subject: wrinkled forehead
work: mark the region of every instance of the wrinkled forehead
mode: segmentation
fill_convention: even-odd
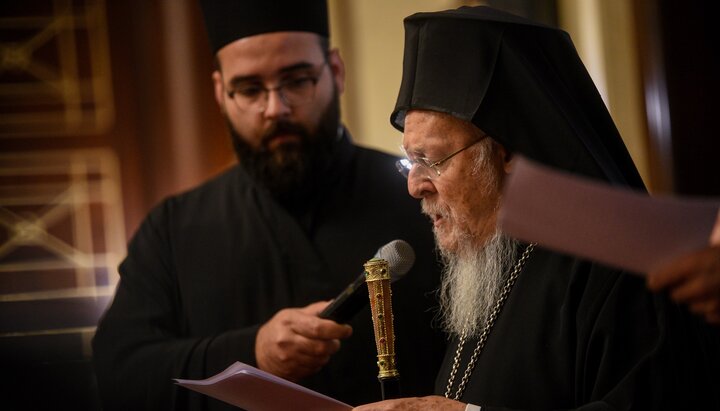
[[[429,110],[409,110],[406,115],[405,120],[405,126],[403,136],[403,145],[406,150],[418,151],[419,150],[429,150],[435,147],[453,147],[473,140],[480,136],[482,132],[470,122],[458,118],[446,113]]]

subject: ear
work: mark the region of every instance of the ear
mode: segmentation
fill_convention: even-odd
[[[339,94],[342,94],[344,91],[345,75],[345,68],[344,63],[341,57],[337,48],[329,50],[328,59],[328,63],[332,73]]]
[[[498,143],[498,155],[502,156],[503,162],[502,160],[503,168],[505,174],[510,174],[514,164],[515,163],[513,154],[507,150],[506,150],[504,146]]]
[[[225,90],[223,82],[222,76],[219,70],[215,70],[212,74],[212,78],[214,89],[215,98],[218,105],[220,109],[223,113],[226,113],[225,106]]]

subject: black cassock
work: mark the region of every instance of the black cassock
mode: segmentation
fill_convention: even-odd
[[[483,406],[483,411],[518,410],[719,410],[720,373],[718,367],[720,348],[719,328],[713,329],[659,295],[654,295],[647,291],[643,278],[535,247],[506,302],[479,358],[461,401]],[[436,383],[436,392],[442,396],[445,392],[457,341],[449,349]],[[477,341],[473,338],[465,343],[452,392],[455,393]]]
[[[393,156],[351,145],[347,136],[337,146],[333,163],[318,187],[323,195],[311,196],[308,212],[289,213],[258,186],[237,166],[196,189],[168,199],[151,212],[130,243],[127,257],[120,267],[121,278],[115,298],[100,325],[94,341],[94,358],[105,409],[221,409],[229,406],[172,384],[172,378],[201,379],[215,374],[238,360],[255,366],[254,342],[258,326],[271,318],[280,309],[331,299],[362,272],[364,263],[373,256],[379,247],[398,237],[409,242],[418,256],[412,270],[392,286],[397,340],[398,365],[404,392],[409,395],[429,394],[445,348],[446,338],[429,327],[435,312],[434,293],[440,278],[429,221],[420,214],[419,203],[408,195],[405,181],[395,169]],[[303,385],[353,405],[380,400],[375,343],[372,331],[370,311],[367,307],[350,322],[355,331],[320,374],[302,381]]]
[[[479,358],[462,400],[483,406],[483,411],[509,409],[653,410],[657,409],[718,410],[720,385],[718,327],[713,329],[663,297],[647,291],[643,278],[536,248],[520,275]],[[614,185],[644,191],[644,184],[604,103],[567,33],[487,6],[415,14],[405,19],[405,44],[402,82],[391,123],[402,132],[407,111],[419,109],[438,111],[472,123],[512,153],[518,153],[547,166]],[[456,345],[452,343],[437,379],[436,392],[444,395]],[[457,387],[476,341],[467,341],[455,381]]]

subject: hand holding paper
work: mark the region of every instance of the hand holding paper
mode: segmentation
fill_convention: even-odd
[[[352,407],[339,401],[240,362],[236,362],[225,370],[215,376],[202,380],[191,380],[175,379],[177,384],[247,410],[256,411],[271,411],[301,409],[309,410],[340,411],[350,410]]]
[[[709,323],[720,325],[720,201],[716,200],[653,197],[646,194],[591,181],[562,172],[554,171],[519,157],[506,184],[499,221],[502,230],[511,236],[552,249],[586,258],[641,274],[648,274],[648,287],[655,292],[666,289],[675,301],[688,304],[691,311],[704,316]]]
[[[648,279],[648,287],[652,290],[657,291],[668,289],[671,296],[675,301],[688,304],[690,310],[699,315],[703,315],[708,323],[720,325],[720,212],[710,240],[711,246],[696,252],[683,256],[658,270],[649,274]]]

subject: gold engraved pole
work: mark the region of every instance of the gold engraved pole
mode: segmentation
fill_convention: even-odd
[[[395,340],[391,299],[391,290],[390,285],[391,277],[387,260],[374,258],[364,263],[366,282],[368,288],[375,338],[376,342],[379,373],[378,378],[381,385],[382,399],[396,398],[400,397],[399,375],[396,364],[395,347]]]

